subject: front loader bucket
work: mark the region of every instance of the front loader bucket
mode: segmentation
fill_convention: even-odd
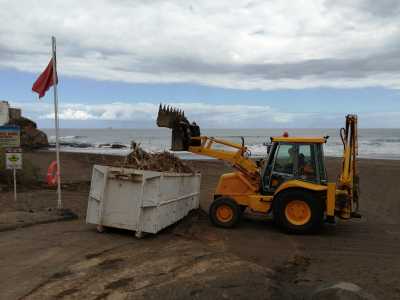
[[[163,106],[160,104],[156,122],[157,122],[158,127],[164,127],[168,128],[173,129],[180,120],[185,119],[184,112],[180,110],[173,108],[169,106]]]
[[[167,106],[162,106],[160,103],[157,119],[157,123],[158,127],[164,127],[172,129],[171,146],[171,150],[176,151],[188,151],[189,147],[191,143],[191,138],[196,136],[200,136],[200,130],[199,126],[195,123],[190,124],[185,116],[183,111],[178,109]]]

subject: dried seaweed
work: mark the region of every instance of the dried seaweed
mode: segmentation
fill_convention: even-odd
[[[145,151],[137,144],[133,142],[131,148],[132,148],[132,152],[126,156],[122,166],[136,169],[145,170],[149,170],[163,172],[186,173],[194,173],[194,171],[180,159],[172,153],[166,151],[158,153],[149,153]]]

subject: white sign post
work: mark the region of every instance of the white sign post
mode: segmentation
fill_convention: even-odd
[[[6,169],[12,169],[13,171],[14,192],[14,197],[15,203],[17,200],[17,189],[16,174],[16,170],[18,169],[22,169],[22,152],[20,148],[15,148],[13,149],[6,149],[6,155],[5,153],[6,163]]]

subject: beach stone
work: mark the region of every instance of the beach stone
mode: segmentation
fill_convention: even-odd
[[[127,148],[127,146],[122,144],[112,144],[111,147],[113,149],[120,149]]]
[[[310,299],[315,300],[372,300],[377,299],[372,295],[363,290],[362,288],[355,284],[348,282],[340,282],[335,284],[318,288],[312,294]]]

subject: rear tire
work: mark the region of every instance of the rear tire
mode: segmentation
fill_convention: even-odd
[[[274,207],[274,218],[279,226],[291,233],[302,234],[308,233],[316,230],[320,228],[323,222],[324,212],[323,201],[315,197],[309,191],[295,190],[288,190],[277,196],[277,197]]]
[[[211,205],[209,211],[209,216],[212,223],[218,227],[231,228],[238,224],[240,220],[241,214],[241,210],[239,206],[233,199],[226,197],[220,197],[215,199]]]

